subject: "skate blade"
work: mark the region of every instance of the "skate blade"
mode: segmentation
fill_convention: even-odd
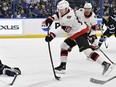
[[[60,70],[62,71],[56,70],[55,71],[56,73],[61,74],[65,74],[65,70]]]
[[[110,65],[109,69],[103,74],[102,75],[106,77],[110,74],[115,67],[115,65],[113,64],[111,65]]]

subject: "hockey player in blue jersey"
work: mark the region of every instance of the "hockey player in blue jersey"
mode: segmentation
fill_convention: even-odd
[[[101,47],[102,43],[105,41],[107,41],[105,40],[114,34],[116,38],[116,22],[113,17],[110,16],[109,13],[105,13],[104,15],[103,13],[102,25],[101,23],[100,27],[103,27],[104,23],[106,25],[107,29],[106,30],[101,36],[99,40],[98,46]]]

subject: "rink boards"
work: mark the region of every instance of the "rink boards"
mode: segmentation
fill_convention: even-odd
[[[0,38],[41,38],[45,37],[45,36],[47,33],[48,28],[45,26],[45,22],[43,21],[46,19],[1,19],[0,22]],[[60,25],[58,22],[54,22],[51,27],[50,30],[56,29],[61,26]],[[100,36],[101,34],[100,30],[99,32],[98,30],[97,36]],[[98,19],[98,24],[101,23],[102,19]]]

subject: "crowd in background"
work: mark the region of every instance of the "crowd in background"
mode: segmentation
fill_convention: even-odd
[[[91,4],[92,2],[93,9],[92,9],[95,14],[96,14],[99,19],[100,15],[100,0],[81,0],[81,3],[80,0],[67,0],[69,1],[71,6],[74,10],[78,10],[79,8],[83,8],[84,4],[88,2],[92,1]],[[116,0],[102,0],[102,10],[103,14],[106,13],[108,13],[112,16],[116,18]],[[111,3],[111,1],[112,1],[112,2]]]
[[[0,0],[0,18],[45,18],[54,13],[55,13],[56,9],[57,2],[61,0]],[[104,0],[103,3],[103,13],[107,12],[108,13],[109,11],[110,15],[111,15],[115,17],[116,19],[116,1],[114,0],[112,0],[111,4],[109,1],[110,0]],[[89,0],[66,0],[69,1],[70,5],[74,10],[78,10],[78,9],[83,7],[83,5],[87,2],[89,2]],[[97,16],[98,17],[100,17],[100,11],[99,0],[92,0],[93,10]]]

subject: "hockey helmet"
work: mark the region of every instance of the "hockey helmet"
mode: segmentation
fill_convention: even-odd
[[[88,8],[92,9],[92,7],[91,3],[86,3],[84,6],[84,8]]]
[[[69,8],[69,4],[68,1],[64,0],[60,1],[57,5],[57,9],[62,9]]]
[[[57,6],[57,9],[60,14],[63,15],[68,11],[69,5],[68,1],[64,0],[63,0],[59,2]]]

